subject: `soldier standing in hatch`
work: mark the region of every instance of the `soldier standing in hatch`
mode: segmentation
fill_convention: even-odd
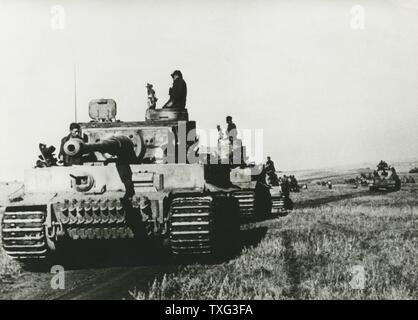
[[[237,128],[235,124],[233,123],[231,115],[226,117],[227,128],[226,133],[228,137],[232,144],[233,141],[237,139]]]
[[[217,125],[218,137],[218,141],[225,139],[224,138],[224,134],[221,127],[219,126],[221,125]]]
[[[269,157],[268,155],[267,160],[265,165],[265,169],[267,173],[271,173],[271,172],[275,173],[276,171],[274,164],[273,160],[272,162],[270,155]]]
[[[147,99],[148,106],[150,109],[154,109],[156,108],[156,104],[158,100],[155,95],[155,91],[152,84],[147,83],[146,87],[147,89],[148,101]]]
[[[227,115],[226,119],[227,127],[226,132],[226,136],[230,143],[230,154],[229,158],[230,164],[236,163],[233,161],[237,159],[237,158],[241,158],[241,150],[239,149],[237,150],[234,142],[237,138],[237,131],[236,126],[232,121],[232,117]],[[238,151],[238,153],[235,152]],[[236,161],[239,162],[239,160]]]
[[[273,160],[272,162],[270,155],[269,157],[268,155],[266,163],[264,167],[264,170],[267,180],[266,179],[267,184],[274,186],[279,185],[280,185],[281,181],[280,183],[278,176],[277,178],[276,170],[274,164]]]
[[[387,162],[386,162],[382,160],[381,160],[379,164],[378,163],[378,168],[379,170],[383,170],[384,171],[388,169],[388,165]]]
[[[176,70],[170,75],[173,79],[173,84],[169,91],[170,100],[162,107],[169,108],[184,109],[186,105],[187,90],[187,86],[186,83],[183,78],[181,71],[177,70]]]

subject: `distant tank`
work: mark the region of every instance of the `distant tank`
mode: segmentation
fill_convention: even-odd
[[[237,247],[240,215],[251,216],[258,214],[267,215],[271,213],[272,199],[269,186],[262,181],[261,174],[255,171],[256,167],[245,164],[245,150],[240,140],[234,143],[235,153],[228,152],[224,154],[219,150],[213,153],[198,152],[198,140],[195,133],[196,123],[189,120],[187,109],[147,109],[145,121],[122,122],[116,119],[116,102],[110,99],[100,99],[91,101],[89,108],[90,122],[80,124],[83,138],[69,139],[62,148],[67,156],[84,157],[81,165],[59,166],[52,156],[53,148],[40,144],[41,154],[36,167],[25,172],[24,193],[13,198],[5,210],[2,221],[2,243],[5,250],[11,257],[31,262],[46,258],[60,250],[60,244],[75,241],[140,238],[149,237],[160,239],[167,245],[172,254],[197,256],[220,253],[228,247]],[[278,196],[277,191],[273,197],[273,202]],[[231,163],[231,153],[236,160]]]
[[[373,172],[373,177],[370,181],[369,186],[369,191],[399,191],[401,188],[401,181],[394,167],[389,166],[386,162],[382,161],[378,164],[377,169]]]

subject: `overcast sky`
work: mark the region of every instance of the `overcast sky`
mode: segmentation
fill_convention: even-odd
[[[223,125],[227,114],[232,115],[238,128],[264,129],[264,155],[271,155],[281,170],[322,167],[385,159],[390,161],[418,156],[418,2],[413,0],[303,1],[191,1],[28,1],[0,1],[0,103],[2,124],[0,128],[0,180],[22,179],[23,169],[33,166],[37,158],[39,141],[57,146],[74,117],[74,96],[73,65],[77,70],[77,101],[79,121],[88,121],[88,102],[95,98],[114,98],[118,105],[118,118],[126,121],[143,120],[146,106],[146,82],[153,83],[160,103],[166,102],[171,82],[170,73],[177,68],[181,70],[188,85],[188,106],[190,118],[197,121],[197,127],[204,129],[215,128],[218,123]],[[64,20],[58,20],[54,6],[64,9]],[[364,10],[364,23],[358,20],[360,10]]]

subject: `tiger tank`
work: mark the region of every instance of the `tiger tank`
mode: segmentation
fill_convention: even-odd
[[[225,250],[239,247],[239,215],[249,215],[262,211],[267,214],[271,212],[271,197],[269,187],[259,179],[259,173],[252,173],[253,168],[244,162],[245,148],[238,142],[238,160],[232,161],[230,153],[225,159],[220,152],[210,153],[200,152],[196,130],[196,121],[189,120],[188,109],[159,108],[147,108],[145,121],[116,121],[116,102],[111,99],[96,99],[89,103],[90,122],[79,123],[80,135],[68,139],[61,147],[65,157],[79,160],[71,165],[53,159],[54,148],[40,144],[41,154],[36,167],[25,170],[24,187],[19,195],[12,197],[5,209],[1,223],[3,248],[10,257],[27,262],[44,261],[62,249],[61,244],[97,240],[152,238],[162,242],[173,255],[197,257],[222,254]]]
[[[385,161],[381,161],[378,165],[376,170],[373,173],[373,177],[369,183],[369,191],[399,191],[401,188],[401,181],[397,173],[395,168],[393,166],[389,166]]]

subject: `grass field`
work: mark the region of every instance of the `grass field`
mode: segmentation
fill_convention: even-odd
[[[371,194],[366,190],[353,189],[349,186],[340,185],[331,190],[313,185],[309,190],[293,196],[298,207],[287,217],[246,225],[241,229],[244,245],[241,254],[226,262],[209,265],[196,264],[185,266],[179,266],[177,273],[167,274],[150,284],[148,293],[132,290],[132,295],[138,299],[418,299],[418,192],[417,185],[403,187],[401,192],[381,194]],[[364,276],[355,272],[364,269]]]
[[[130,291],[133,297],[139,299],[418,299],[418,184],[403,185],[401,192],[371,194],[366,188],[355,189],[351,186],[335,182],[333,189],[318,186],[313,182],[309,184],[309,189],[292,195],[296,208],[289,216],[241,225],[242,250],[236,256],[218,263],[174,265],[175,271],[158,276],[140,291],[133,287]],[[22,286],[18,280],[23,274],[30,279],[31,275],[22,271],[19,264],[9,258],[0,246],[0,294],[7,284]],[[364,269],[364,277],[355,271]]]

